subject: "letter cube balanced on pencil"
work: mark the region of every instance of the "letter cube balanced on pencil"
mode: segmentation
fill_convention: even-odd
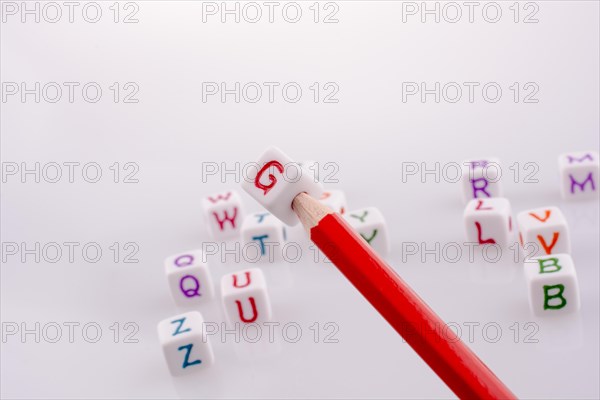
[[[458,337],[444,335],[436,330],[415,335],[414,332],[421,332],[423,326],[443,326],[444,322],[417,296],[395,272],[344,219],[319,201],[323,189],[310,174],[302,174],[303,170],[278,148],[270,148],[259,159],[259,170],[250,180],[243,183],[241,187],[269,211],[288,225],[294,225],[300,220],[309,233],[311,239],[361,293],[460,398],[481,398],[514,399],[514,395]],[[296,171],[295,175],[289,173],[292,168]]]
[[[271,147],[258,159],[259,169],[257,174],[251,175],[242,184],[242,188],[275,216],[290,226],[296,225],[299,221],[291,206],[293,200],[300,193],[307,193],[314,198],[319,198],[323,191],[323,186],[295,162],[277,148]]]

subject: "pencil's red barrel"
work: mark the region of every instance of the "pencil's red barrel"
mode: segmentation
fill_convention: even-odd
[[[398,274],[377,255],[352,229],[338,214],[328,214],[310,231],[311,239],[337,267],[421,357],[442,379],[459,398],[468,399],[516,399],[514,395],[476,355],[449,329],[443,329],[444,323],[410,287],[400,278]]]

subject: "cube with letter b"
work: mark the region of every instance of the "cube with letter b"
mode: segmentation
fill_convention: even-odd
[[[542,316],[574,312],[580,309],[580,302],[577,278],[572,258],[567,254],[555,254],[531,258],[525,261],[524,266],[526,279],[529,289],[529,297],[531,310],[535,315]]]
[[[214,357],[212,349],[205,331],[204,320],[199,312],[193,311],[165,319],[158,324],[158,334],[166,362],[172,375],[177,376],[188,374],[209,366],[214,363]]]
[[[256,174],[252,173],[242,183],[243,189],[275,216],[290,226],[296,225],[299,221],[292,208],[293,199],[299,194],[304,192],[313,197],[318,199],[323,191],[322,185],[309,173],[297,163],[292,161],[288,156],[276,147],[271,147],[265,151],[259,159]]]

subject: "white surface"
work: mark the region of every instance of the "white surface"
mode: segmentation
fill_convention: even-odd
[[[338,182],[325,185],[345,191],[350,209],[376,205],[388,221],[392,246],[389,262],[444,320],[461,328],[461,336],[505,383],[521,398],[599,398],[599,307],[598,202],[565,203],[561,200],[557,156],[568,151],[599,150],[598,2],[537,1],[539,24],[513,23],[512,2],[502,2],[502,21],[487,24],[477,12],[474,23],[460,22],[421,23],[417,15],[403,24],[401,2],[338,2],[337,24],[314,23],[306,2],[302,22],[220,23],[218,17],[202,24],[202,4],[190,2],[139,2],[138,24],[114,24],[106,2],[101,22],[20,23],[18,17],[1,24],[1,77],[3,82],[99,82],[104,94],[100,102],[66,101],[55,103],[11,100],[1,104],[2,162],[81,162],[73,184],[68,181],[66,167],[59,183],[21,181],[18,174],[2,185],[2,243],[61,244],[63,259],[54,263],[9,255],[1,271],[1,317],[5,331],[21,324],[47,326],[46,337],[53,336],[51,321],[63,326],[63,335],[56,343],[11,335],[1,347],[1,396],[8,398],[89,398],[262,397],[445,398],[453,395],[332,265],[314,262],[312,250],[298,263],[260,266],[265,272],[275,319],[299,324],[304,335],[297,343],[286,343],[278,332],[275,343],[258,351],[212,336],[216,364],[189,382],[172,381],[164,362],[156,332],[156,322],[176,314],[162,268],[164,256],[202,245],[209,238],[202,221],[201,197],[240,186],[233,176],[211,176],[202,184],[202,163],[251,163],[269,145],[278,145],[296,160],[313,159],[321,163],[320,173],[331,178],[334,162]],[[582,308],[574,319],[544,320],[531,316],[521,260],[484,263],[479,255],[470,263],[465,246],[460,259],[452,263],[449,244],[464,241],[460,184],[419,174],[402,177],[402,162],[432,170],[436,164],[497,155],[505,169],[504,192],[515,212],[548,205],[561,206],[571,229],[572,254],[579,278]],[[216,95],[202,102],[202,82],[298,82],[304,93],[299,102],[273,101],[221,103]],[[500,102],[484,102],[479,91],[474,101],[444,102],[420,101],[417,95],[402,102],[402,82],[485,82],[497,82],[504,90]],[[220,263],[221,253],[208,259],[216,283],[223,274],[250,267],[230,254]],[[109,86],[115,83],[137,82],[137,104],[114,103]],[[509,86],[519,81],[522,101],[526,82],[538,83],[537,103],[515,103]],[[322,97],[333,90],[323,88],[328,81],[338,83],[337,103],[314,103],[310,86],[319,81]],[[104,175],[97,184],[81,179],[81,165],[97,161]],[[86,262],[80,253],[84,243],[97,242],[104,251],[100,262]],[[103,329],[98,343],[86,343],[80,329],[91,321]],[[217,302],[200,310],[207,321],[223,321]],[[137,183],[123,183],[126,162],[138,163]],[[410,243],[422,250],[448,249],[447,257],[405,251]],[[70,263],[64,242],[81,242]],[[133,330],[128,322],[138,324],[137,343],[123,343]],[[525,182],[532,162],[539,167],[535,183]],[[71,344],[64,323],[79,322]],[[260,211],[255,201],[243,194],[248,212]],[[119,161],[119,184],[109,167]],[[120,250],[117,264],[110,246],[117,241]],[[120,323],[118,343],[114,343],[112,325]],[[335,329],[337,323],[336,343],[323,343]],[[123,263],[128,254],[139,263]],[[518,184],[512,166],[518,162]],[[521,9],[520,20],[532,11]],[[318,344],[313,340],[318,321]],[[493,341],[498,326],[502,336]]]

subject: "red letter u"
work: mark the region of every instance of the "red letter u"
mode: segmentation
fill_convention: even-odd
[[[246,276],[246,283],[242,285],[239,285],[238,282],[237,275],[235,274],[233,274],[233,286],[237,288],[242,288],[247,286],[250,285],[251,282],[250,271],[246,271],[244,275]]]
[[[258,315],[254,298],[250,297],[248,298],[252,308],[252,317],[248,319],[244,316],[244,312],[240,301],[238,300],[235,301],[237,306],[239,315],[241,320],[245,323],[251,323],[257,320]]]

